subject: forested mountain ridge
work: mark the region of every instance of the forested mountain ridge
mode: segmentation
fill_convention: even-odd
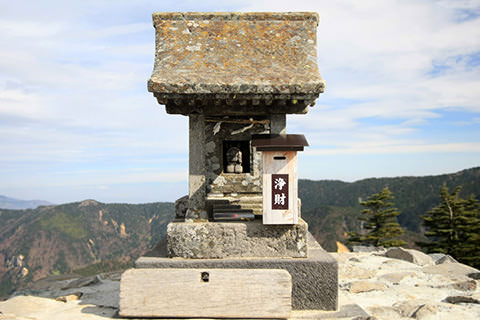
[[[360,202],[367,199],[370,195],[380,192],[386,185],[394,195],[394,206],[398,208],[401,213],[398,218],[401,225],[409,231],[406,236],[418,235],[423,233],[422,221],[421,216],[425,214],[440,202],[439,192],[444,183],[452,190],[457,186],[463,186],[460,196],[467,197],[472,194],[480,200],[480,166],[455,173],[433,176],[413,177],[377,178],[366,179],[350,183],[340,181],[322,180],[324,181],[299,180],[299,196],[302,201],[302,216],[309,224],[310,231],[319,239],[323,246],[330,250],[335,250],[335,241],[344,241],[345,237],[344,233],[348,231],[358,231],[359,225],[357,219],[362,209]]]
[[[22,210],[10,210],[0,209],[0,297],[7,295],[18,285],[47,275],[64,273],[95,263],[106,261],[106,265],[116,266],[129,263],[155,245],[165,234],[166,226],[174,217],[174,203],[124,204],[105,204],[90,199],[80,202]],[[345,242],[346,231],[358,231],[359,225],[357,218],[363,210],[359,202],[388,186],[395,198],[394,203],[401,213],[398,218],[401,225],[407,229],[405,240],[411,244],[422,237],[421,217],[440,202],[439,192],[444,182],[452,190],[458,185],[464,186],[460,196],[468,197],[471,193],[480,199],[480,166],[451,174],[421,177],[375,178],[350,183],[339,181],[321,181],[299,180],[299,196],[302,201],[302,218],[308,222],[310,232],[316,237],[324,248],[330,251],[336,251],[336,241]]]

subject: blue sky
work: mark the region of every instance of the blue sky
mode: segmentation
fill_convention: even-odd
[[[414,175],[418,176],[449,173],[480,165],[480,1],[354,0],[322,1],[180,1],[0,1],[0,194],[23,199],[40,199],[61,203],[91,198],[105,202],[132,202],[172,201],[187,193],[188,156],[187,117],[167,115],[145,87],[153,67],[154,41],[151,13],[157,11],[317,11],[321,17],[318,32],[318,62],[322,76],[327,82],[326,91],[307,115],[288,116],[288,133],[305,133],[312,147],[300,155],[299,172],[301,178],[353,181],[370,177]]]

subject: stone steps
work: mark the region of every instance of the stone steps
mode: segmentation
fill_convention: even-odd
[[[213,216],[215,221],[221,221],[216,219],[215,215],[219,216],[220,215],[227,220],[235,220],[237,219],[228,219],[228,214],[237,214],[241,216],[237,220],[249,220],[254,218],[254,216],[259,216],[263,214],[263,198],[260,196],[242,196],[240,197],[224,197],[220,198],[212,197],[207,198],[207,201],[211,204]]]

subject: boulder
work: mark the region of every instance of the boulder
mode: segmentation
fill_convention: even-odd
[[[437,261],[442,258],[446,256],[445,254],[441,253],[431,253],[427,255],[430,256],[434,262],[436,265],[437,263]]]
[[[480,302],[479,300],[472,297],[466,296],[449,296],[444,299],[444,302],[450,303],[452,304],[465,303],[480,304]]]
[[[480,280],[480,272],[474,272],[467,274],[468,277],[475,280]]]
[[[390,248],[386,251],[385,255],[386,257],[398,259],[413,263],[422,266],[433,264],[433,259],[429,256],[419,251],[411,249],[405,249],[398,247],[393,247],[395,248]]]
[[[449,255],[444,255],[444,256],[440,258],[436,261],[435,260],[435,264],[452,263],[459,263],[454,258]]]
[[[393,307],[401,316],[410,318],[421,319],[429,317],[435,314],[438,310],[437,306],[431,304],[426,301],[418,300],[406,300],[408,301],[403,301],[395,303]]]
[[[469,274],[475,273],[479,273],[480,271],[472,267],[459,263],[444,263],[440,264],[431,266],[427,266],[421,269],[423,272],[431,274],[439,274],[448,277],[458,278],[459,277],[468,277]]]
[[[431,318],[437,319],[436,315],[438,310],[438,307],[434,305],[429,304],[425,304],[421,306],[412,314],[413,318],[421,320],[424,319],[433,319]]]
[[[374,281],[365,281],[361,280],[359,281],[355,281],[351,283],[350,282],[350,287],[349,291],[352,293],[357,293],[373,291],[377,290],[380,291],[384,291],[388,288],[387,287],[386,285],[380,282]]]
[[[82,295],[82,293],[80,292],[76,293],[75,293],[58,297],[55,300],[57,301],[66,303],[72,301],[79,300],[79,299]]]

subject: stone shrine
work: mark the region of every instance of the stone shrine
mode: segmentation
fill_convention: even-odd
[[[182,269],[186,272],[201,272],[202,282],[219,269],[231,270],[231,276],[240,278],[247,272],[254,272],[248,276],[266,279],[263,274],[254,274],[259,269],[284,269],[291,275],[291,308],[296,309],[312,309],[335,310],[337,306],[337,262],[324,251],[308,232],[307,223],[301,219],[301,208],[297,193],[297,152],[309,145],[303,135],[291,135],[286,133],[286,114],[305,114],[324,90],[325,83],[320,76],[317,64],[316,39],[318,17],[317,13],[299,12],[292,13],[153,13],[153,23],[156,30],[156,44],[154,69],[147,88],[165,108],[167,113],[189,116],[189,194],[175,202],[175,220],[168,225],[166,256],[144,256],[136,261],[137,277],[158,277],[158,271]],[[216,313],[180,313],[157,310],[153,304],[144,310],[139,307],[133,307],[132,292],[137,290],[133,274],[121,281],[120,316],[191,316],[195,317],[220,316]],[[284,318],[286,313],[228,313],[220,313],[221,317]],[[282,283],[290,282],[283,274],[271,274]],[[215,296],[218,292],[202,287],[202,294]],[[264,283],[264,289],[272,284]]]

